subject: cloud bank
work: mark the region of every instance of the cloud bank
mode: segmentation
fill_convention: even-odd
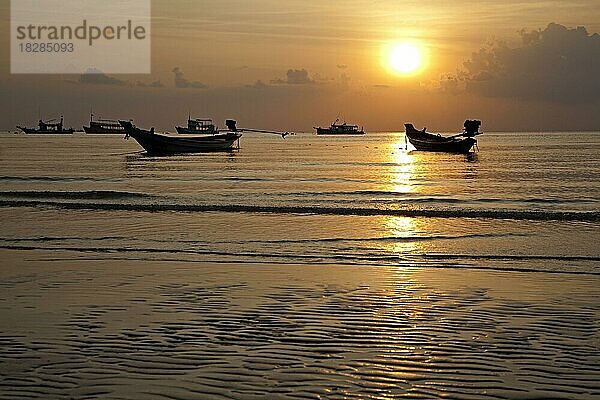
[[[175,87],[180,88],[197,88],[201,89],[209,87],[201,82],[195,81],[191,81],[185,78],[183,71],[179,67],[175,67],[172,71],[174,74],[174,81]]]
[[[138,87],[142,87],[159,88],[163,88],[164,86],[160,80],[153,81],[150,83],[143,82],[138,80],[135,84]]]
[[[84,84],[110,85],[124,86],[127,85],[127,82],[107,75],[101,71],[97,69],[93,68],[89,68],[80,76],[79,83]]]
[[[443,78],[439,85],[442,91],[452,93],[467,92],[488,97],[514,98],[547,101],[558,103],[580,103],[600,101],[600,35],[588,33],[585,27],[570,28],[551,22],[544,30],[520,31],[521,43],[520,47],[511,47],[504,42],[496,42],[479,50],[464,63],[464,70]]]
[[[280,79],[272,80],[271,83],[282,84],[300,85],[309,84],[315,83],[315,81],[310,78],[307,70],[303,68],[304,69],[288,69],[286,75],[286,79]]]

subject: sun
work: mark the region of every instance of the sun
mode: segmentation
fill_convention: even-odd
[[[416,44],[407,42],[397,42],[388,46],[384,53],[385,63],[390,72],[402,75],[409,75],[418,72],[423,66],[423,55],[421,49]]]

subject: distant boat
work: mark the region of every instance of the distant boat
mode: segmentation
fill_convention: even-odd
[[[483,133],[478,131],[482,121],[472,120],[466,120],[464,124],[464,132],[447,137],[426,132],[426,127],[422,130],[418,130],[414,128],[413,124],[405,123],[406,132],[406,136],[411,144],[418,150],[424,151],[458,153],[468,153],[474,145],[478,142],[474,137]]]
[[[187,127],[176,126],[176,129],[179,134],[215,134],[217,130],[211,119],[207,119],[197,118],[193,119],[190,117],[188,117],[188,123]]]
[[[95,122],[93,119],[94,114],[90,114],[90,120],[89,127],[85,126],[83,128],[86,134],[125,134],[125,129],[121,125],[118,120],[104,119],[97,119]]]
[[[360,135],[365,134],[363,127],[359,130],[358,125],[352,125],[345,122],[341,124],[338,124],[339,118],[338,118],[327,128],[317,127],[313,127],[316,131],[317,135]]]
[[[244,131],[279,134],[285,137],[288,133],[251,129],[237,129],[235,120],[226,120],[227,131],[223,131],[215,130],[214,135],[176,135],[167,133],[163,134],[155,133],[154,128],[147,130],[138,128],[130,121],[118,120],[126,132],[126,138],[130,136],[136,140],[146,151],[149,155],[160,155],[184,153],[195,153],[221,151],[228,151],[232,150]]]
[[[39,120],[38,124],[38,128],[32,128],[17,126],[16,127],[22,131],[27,134],[72,134],[76,131],[72,128],[65,129],[63,126],[63,116],[61,115],[59,122],[55,122],[56,119],[45,121]]]

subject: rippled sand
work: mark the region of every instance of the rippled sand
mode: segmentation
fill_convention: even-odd
[[[32,398],[189,399],[227,398],[242,399],[285,398],[422,398],[591,399],[600,397],[600,276],[395,267],[213,263],[124,260],[74,261],[71,253],[0,250],[0,399]]]

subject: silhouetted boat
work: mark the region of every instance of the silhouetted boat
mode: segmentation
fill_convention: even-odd
[[[75,130],[72,128],[65,129],[63,126],[63,116],[61,115],[59,122],[53,122],[57,120],[55,119],[45,121],[39,120],[38,124],[38,128],[32,128],[17,126],[16,127],[22,131],[27,134],[73,134]]]
[[[464,124],[464,132],[447,137],[426,132],[426,127],[422,130],[418,130],[414,128],[413,124],[405,123],[406,132],[406,136],[411,144],[418,150],[425,151],[459,153],[468,153],[474,145],[478,142],[474,137],[483,133],[478,131],[481,121],[473,120],[466,120]]]
[[[226,120],[227,131],[222,131],[216,130],[213,135],[203,135],[199,136],[187,135],[159,134],[155,132],[153,127],[149,130],[145,130],[138,128],[130,121],[119,120],[126,132],[126,138],[131,136],[145,149],[148,154],[157,155],[184,153],[194,153],[220,151],[228,151],[232,150],[244,131],[279,134],[285,137],[288,133],[251,129],[236,129],[236,120]]]
[[[176,126],[176,129],[179,134],[215,134],[217,130],[211,119],[205,119],[197,118],[193,119],[190,117],[188,117],[188,123],[187,127]]]
[[[94,114],[90,114],[90,120],[89,127],[85,126],[83,127],[84,131],[88,134],[121,134],[125,133],[125,129],[121,125],[118,120],[104,119],[97,119],[95,122],[93,119]]]
[[[365,134],[364,129],[359,130],[358,125],[350,125],[345,122],[341,124],[337,124],[339,117],[327,128],[317,127],[313,127],[316,131],[317,135],[360,135]]]

